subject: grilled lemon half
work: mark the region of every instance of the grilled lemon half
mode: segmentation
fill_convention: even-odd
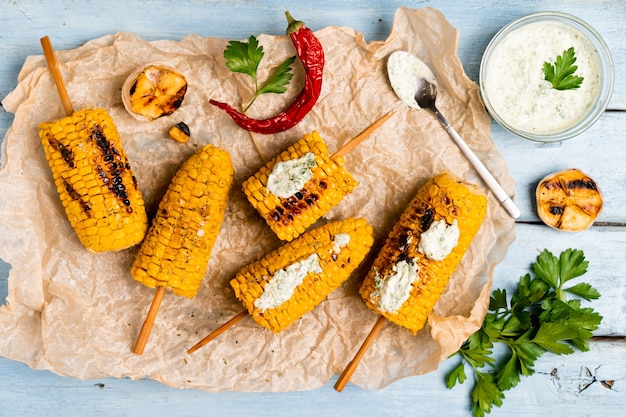
[[[137,119],[143,119],[154,120],[171,114],[181,106],[187,90],[187,82],[185,77],[175,69],[161,64],[148,64],[138,68],[128,76],[122,88],[122,100],[127,111]]]
[[[545,224],[559,230],[574,232],[585,230],[591,226],[601,212],[603,205],[603,198],[599,188],[593,179],[578,169],[569,169],[551,174],[542,179],[537,186],[536,195],[538,215]]]

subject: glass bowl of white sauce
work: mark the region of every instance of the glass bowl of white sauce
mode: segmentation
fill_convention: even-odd
[[[574,137],[589,128],[606,110],[613,91],[614,79],[613,61],[609,49],[597,31],[583,21],[571,15],[558,12],[539,12],[525,16],[510,23],[501,29],[488,44],[482,59],[480,69],[480,86],[482,99],[489,113],[501,126],[522,137],[541,142],[556,142]],[[573,75],[584,78],[578,88],[561,90],[553,88],[553,84],[545,79],[544,66],[546,62],[556,66],[556,58],[573,47],[576,69]]]

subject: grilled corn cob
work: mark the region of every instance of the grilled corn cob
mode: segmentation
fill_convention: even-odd
[[[317,132],[313,130],[268,163],[243,183],[242,188],[252,206],[257,210],[277,236],[282,240],[290,241],[297,237],[322,216],[328,212],[356,187],[357,183],[354,179],[343,167],[344,162],[343,158],[331,159],[328,154],[328,148]]]
[[[360,288],[360,293],[368,307],[391,321],[408,329],[415,334],[424,326],[427,318],[446,286],[450,278],[479,229],[486,214],[487,198],[451,175],[444,173],[438,175],[419,190],[390,233],[384,245]]]
[[[222,223],[234,172],[229,154],[225,151],[210,145],[206,145],[189,158],[176,173],[159,205],[156,215],[131,269],[131,274],[134,279],[151,288],[161,286],[170,288],[175,294],[192,298],[196,295],[208,264],[211,252]]]
[[[364,218],[350,218],[343,221],[332,222],[307,232],[299,237],[244,268],[230,282],[237,298],[241,301],[257,323],[277,333],[313,309],[344,282],[365,258],[373,242],[372,228]]]
[[[112,119],[104,109],[84,109],[64,118],[52,122],[40,123],[39,134],[63,206],[70,222],[82,244],[91,252],[116,251],[132,246],[141,242],[145,235],[148,222],[143,199],[127,157],[123,149],[118,132]]]

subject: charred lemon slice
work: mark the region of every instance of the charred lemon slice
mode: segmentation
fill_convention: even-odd
[[[187,90],[187,82],[185,77],[175,69],[161,64],[148,64],[138,68],[128,76],[122,88],[122,100],[127,111],[136,118],[154,120],[171,114],[181,106]]]
[[[578,169],[569,169],[551,174],[542,179],[536,189],[536,195],[538,215],[544,223],[558,230],[575,232],[585,230],[591,226],[601,212],[603,205],[603,200],[601,192],[594,180]]]

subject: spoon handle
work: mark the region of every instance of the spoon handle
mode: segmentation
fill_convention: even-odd
[[[442,114],[437,111],[436,114],[442,124],[461,151],[478,173],[489,188],[511,217],[515,219],[519,217],[521,213],[520,210],[491,173],[469,147],[466,143]]]

